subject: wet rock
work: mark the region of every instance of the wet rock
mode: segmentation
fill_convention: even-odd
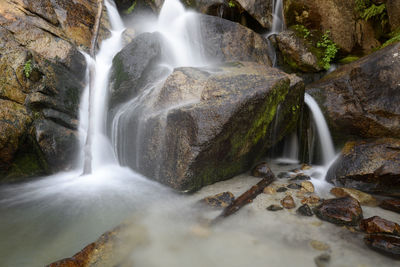
[[[313,167],[307,164],[302,164],[301,169],[302,170],[309,170]]]
[[[303,182],[301,184],[302,190],[303,188],[306,192],[310,193],[313,193],[315,191],[314,186],[311,182],[307,181]]]
[[[320,203],[321,201],[321,199],[319,197],[315,195],[312,195],[308,197],[302,199],[301,203],[304,204],[315,205]]]
[[[110,231],[107,232],[102,235],[94,242],[88,245],[70,258],[66,258],[50,264],[46,267],[83,267],[106,266],[133,266],[129,259],[133,250],[141,246],[148,244],[148,240],[147,231],[145,227],[141,225],[130,223],[124,223]]]
[[[358,201],[351,197],[344,197],[342,198],[338,198],[325,200],[318,206],[313,210],[316,215],[321,219],[335,224],[353,226],[357,225],[362,218],[362,210],[360,205]]]
[[[290,174],[287,172],[281,172],[276,176],[281,179],[286,178],[290,178]]]
[[[314,261],[317,267],[328,267],[331,259],[331,257],[330,255],[325,253],[326,254],[322,254],[318,256],[314,259]]]
[[[285,187],[281,187],[276,190],[276,191],[280,193],[281,192],[286,192],[288,189]]]
[[[263,192],[266,194],[273,195],[277,193],[276,189],[270,186],[269,186],[265,188],[264,188]]]
[[[390,200],[386,200],[382,201],[380,205],[379,206],[384,209],[393,211],[399,213],[400,213],[400,200],[396,199],[388,199]]]
[[[378,252],[396,259],[400,259],[400,237],[395,236],[391,236],[383,234],[370,234],[365,236],[364,241],[368,247],[369,246],[372,249]]]
[[[295,126],[301,107],[301,87],[297,83],[292,88],[290,77],[281,71],[252,62],[233,62],[214,66],[211,70],[204,68],[177,67],[161,87],[154,92],[156,100],[144,104],[141,110],[127,109],[123,116],[126,130],[119,132],[119,136],[129,133],[129,138],[122,139],[118,145],[117,152],[127,165],[147,176],[181,191],[194,191],[204,186],[218,181],[225,180],[250,169],[252,165],[264,155],[267,149],[277,142]],[[288,112],[278,124],[280,136],[275,141],[269,138],[274,125],[273,120],[279,104],[286,106]],[[141,142],[132,142],[141,136]],[[132,151],[141,151],[133,154]]]
[[[354,188],[362,191],[393,196],[400,196],[400,139],[395,139],[386,138],[373,141],[368,141],[348,142],[343,149],[340,156],[330,168],[327,174],[326,179],[337,186],[349,188]]]
[[[400,235],[400,225],[394,222],[389,221],[378,216],[375,216],[370,218],[362,220],[360,224],[360,229],[365,232],[369,234],[376,233],[391,234],[396,235]]]
[[[307,175],[301,174],[296,175],[293,179],[292,177],[290,180],[291,181],[300,181],[311,180],[311,177]]]
[[[287,188],[297,190],[301,189],[303,187],[301,185],[294,183],[292,183],[288,185]]]
[[[313,241],[310,241],[310,244],[313,249],[321,251],[325,251],[330,249],[330,246],[327,244],[323,242],[315,240],[311,240]]]
[[[322,62],[309,46],[307,41],[301,36],[298,36],[295,31],[291,30],[287,30],[278,34],[276,37],[279,49],[282,53],[284,57],[286,63],[294,69],[294,70],[306,72],[318,72],[323,70],[323,64]]]
[[[252,176],[256,177],[265,178],[263,177],[268,177],[272,175],[273,175],[271,170],[266,162],[264,162],[257,165],[257,166],[252,169],[251,174]]]
[[[313,96],[319,104],[326,119],[333,138],[338,143],[343,143],[350,139],[390,137],[395,138],[400,138],[400,107],[398,104],[400,101],[399,79],[400,81],[400,43],[396,43],[351,63],[340,67],[335,71],[329,74],[322,79],[312,84],[308,85],[307,92]]]
[[[296,206],[293,198],[291,197],[293,196],[288,195],[283,199],[281,200],[281,204],[284,208],[288,209],[292,209]]]
[[[201,36],[204,40],[208,40],[204,44],[205,55],[211,59],[218,62],[235,61],[252,61],[264,65],[271,66],[271,62],[268,56],[268,52],[269,46],[267,40],[262,36],[239,24],[213,16],[202,15],[199,17],[200,21]]]
[[[356,199],[360,202],[361,205],[376,206],[377,204],[377,199],[372,196],[368,194],[355,189],[347,188],[343,188],[335,187],[330,190],[330,193],[337,197],[341,197],[350,196]]]
[[[330,31],[331,37],[343,52],[348,53],[361,50],[366,53],[379,46],[381,44],[376,40],[373,23],[369,21],[365,21],[354,15],[356,8],[354,1],[330,0],[326,0],[322,2],[318,0],[286,0],[284,3],[284,15],[287,26],[290,26],[299,24],[304,25],[310,30],[317,30],[323,32]]]
[[[284,210],[282,209],[284,208],[279,205],[271,205],[265,209],[267,209],[267,210],[271,211],[275,211]]]
[[[221,208],[229,206],[234,200],[235,199],[234,195],[230,192],[224,192],[216,195],[207,197],[200,201],[202,202],[208,205],[208,206]]]
[[[301,215],[304,216],[312,216],[314,215],[310,207],[306,204],[305,204],[301,206],[297,209],[297,211],[296,212]]]

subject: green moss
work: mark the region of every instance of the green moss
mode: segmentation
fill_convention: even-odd
[[[25,63],[24,68],[24,73],[27,79],[28,78],[29,78],[31,74],[33,69],[32,66],[32,62],[33,61],[29,60]]]
[[[389,38],[391,38],[385,42],[380,48],[383,48],[394,43],[399,42],[400,42],[400,28],[397,29],[389,34]]]
[[[29,152],[22,153],[22,152],[17,154],[9,172],[8,173],[6,179],[9,181],[15,181],[20,179],[29,178],[46,174],[45,168],[42,167],[42,163],[38,157],[35,153],[27,153]]]
[[[361,57],[350,55],[346,57],[340,60],[339,59],[339,63],[343,64],[347,64],[355,61],[359,59]]]
[[[137,2],[138,1],[134,1],[131,6],[127,9],[122,12],[126,15],[127,15],[131,14],[134,10],[136,6]]]
[[[230,8],[234,8],[236,6],[234,2],[232,1],[230,1],[229,0],[228,5]]]
[[[114,84],[114,88],[119,88],[123,82],[129,80],[129,75],[128,73],[124,71],[124,66],[122,60],[119,56],[116,56],[113,60],[113,75],[115,83]]]

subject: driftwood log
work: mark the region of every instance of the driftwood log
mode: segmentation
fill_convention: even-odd
[[[215,219],[214,219],[213,223],[215,223],[219,221],[223,218],[227,217],[235,213],[241,208],[247,204],[251,203],[257,196],[263,192],[264,188],[271,184],[275,179],[275,175],[271,172],[270,173],[269,171],[268,176],[265,177],[255,185],[253,186],[248,190],[233,201],[229,206],[225,208],[221,214]]]
[[[89,101],[88,126],[84,152],[85,157],[84,160],[83,176],[89,174],[92,172],[92,157],[91,150],[93,134],[94,125],[93,114],[94,109],[93,105],[94,95],[95,87],[94,89],[95,79],[96,73],[94,64],[89,64]],[[97,5],[97,10],[91,43],[90,50],[90,55],[93,59],[95,58],[96,50],[98,39],[100,24],[103,12],[102,13],[104,4],[102,0],[98,0]]]

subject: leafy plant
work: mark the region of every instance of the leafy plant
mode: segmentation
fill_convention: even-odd
[[[338,49],[335,43],[329,38],[330,31],[326,31],[323,35],[320,41],[317,42],[317,47],[319,48],[323,48],[324,50],[324,55],[322,59],[323,66],[327,71],[330,67],[330,62],[335,58],[336,54],[338,51]]]
[[[24,68],[24,73],[27,79],[28,78],[29,78],[31,74],[33,69],[32,68],[32,62],[33,61],[29,60],[25,63]]]
[[[234,2],[232,1],[230,1],[229,0],[228,5],[230,8],[234,8],[236,6]]]
[[[386,4],[384,4],[376,5],[369,0],[356,0],[356,10],[360,15],[361,18],[367,21],[370,20],[379,20],[383,28],[388,22],[388,17],[387,13]]]
[[[383,48],[391,44],[398,42],[400,42],[400,28],[398,28],[398,29],[390,33],[389,36],[390,39],[385,42],[381,47],[382,48]]]
[[[300,34],[301,34],[304,39],[307,39],[310,35],[311,34],[310,30],[308,30],[304,25],[296,24],[298,25],[294,25],[294,30]]]

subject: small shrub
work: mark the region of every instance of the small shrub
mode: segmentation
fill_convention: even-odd
[[[305,39],[307,39],[310,35],[311,33],[309,29],[307,29],[304,25],[296,24],[298,25],[294,25],[294,30],[299,34]]]
[[[373,20],[380,21],[382,27],[385,27],[388,22],[388,18],[386,6],[385,4],[376,5],[369,0],[356,0],[356,10],[359,14],[361,18],[367,21],[369,20]]]
[[[32,62],[33,61],[29,60],[25,63],[24,68],[24,73],[27,79],[28,78],[29,78],[31,74],[33,69],[32,68]]]
[[[234,2],[232,1],[230,1],[229,0],[228,5],[230,8],[234,8],[236,6]]]
[[[336,54],[338,51],[338,49],[335,43],[329,38],[330,31],[326,31],[325,34],[322,35],[322,39],[321,40],[317,42],[317,47],[320,48],[324,49],[324,55],[322,59],[323,67],[327,70],[329,70],[331,61],[335,58]]]

